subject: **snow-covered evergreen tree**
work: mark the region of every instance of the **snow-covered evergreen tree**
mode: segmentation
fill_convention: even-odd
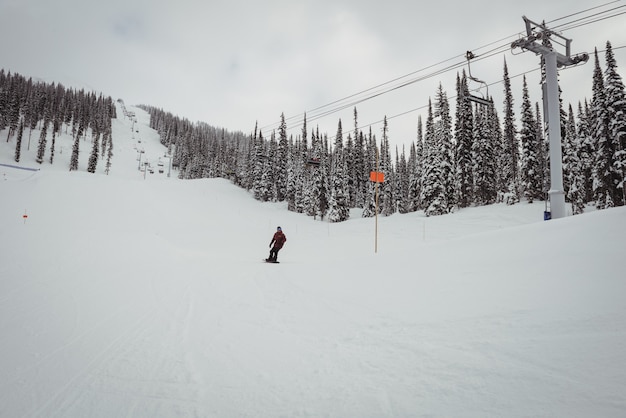
[[[521,159],[520,177],[521,191],[530,204],[536,199],[541,199],[542,195],[542,175],[540,161],[541,156],[540,143],[538,140],[537,123],[535,119],[532,105],[530,101],[526,78],[524,75],[523,82],[523,94],[521,110],[521,121],[520,140],[522,148]]]
[[[253,157],[254,157],[253,194],[255,199],[263,201],[269,200],[270,190],[268,167],[269,165],[268,161],[265,141],[264,141],[262,132],[257,132],[255,127],[254,139],[255,137],[254,152]]]
[[[355,198],[355,207],[362,208],[365,206],[367,191],[370,186],[369,181],[369,170],[370,168],[367,163],[367,149],[365,136],[363,132],[359,130],[355,140],[354,153],[353,157],[354,165],[354,171],[351,177],[355,182],[356,193]]]
[[[283,112],[281,115],[281,120],[279,128],[279,135],[277,147],[277,154],[275,160],[275,171],[276,193],[276,201],[284,201],[287,196],[287,185],[288,175],[287,171],[288,155],[288,148],[287,127],[284,114]]]
[[[38,144],[38,148],[36,156],[36,160],[39,164],[43,163],[45,150],[46,150],[47,138],[47,133],[50,122],[52,118],[52,112],[50,98],[46,93],[42,106],[43,106],[43,127],[42,127]]]
[[[403,147],[401,154],[398,154],[398,149],[396,146],[396,171],[395,182],[397,211],[402,214],[410,213],[411,209],[411,201],[409,191],[409,187],[410,181],[409,177],[408,164],[406,157],[405,148]]]
[[[335,139],[334,151],[331,168],[330,191],[330,198],[328,204],[328,216],[330,222],[341,222],[348,219],[350,212],[346,173],[347,169],[344,152],[343,143],[343,134],[341,120],[339,120],[337,132]]]
[[[19,162],[21,157],[22,138],[23,136],[24,126],[24,122],[22,118],[19,123],[17,136],[15,152],[14,158],[15,162]]]
[[[448,204],[446,198],[446,193],[445,182],[442,169],[444,165],[441,145],[438,141],[438,136],[436,135],[435,122],[431,102],[429,98],[428,113],[425,129],[424,140],[424,170],[421,199],[424,209],[425,216],[441,215],[448,212]]]
[[[580,143],[580,138],[578,138],[573,110],[570,104],[569,108],[568,119],[565,131],[565,144],[563,156],[564,185],[566,196],[566,200],[571,203],[573,215],[579,214],[584,212],[584,179],[582,175],[582,165],[579,157]]]
[[[535,104],[535,117],[537,122],[537,126],[536,130],[537,134],[537,141],[539,145],[538,149],[540,154],[539,158],[542,183],[542,199],[547,201],[547,194],[550,187],[550,174],[548,153],[549,149],[547,136],[545,134],[545,127],[542,121],[542,113],[537,102]]]
[[[422,208],[422,191],[424,168],[424,149],[423,126],[421,115],[418,116],[417,131],[417,136],[415,144],[414,158],[414,162],[410,163],[411,178],[410,183],[410,188],[412,211],[416,211]]]
[[[87,171],[91,173],[95,173],[99,154],[99,142],[101,135],[100,133],[96,132],[92,138],[92,150],[89,159],[88,164]]]
[[[449,104],[446,93],[440,82],[436,97],[434,118],[435,116],[435,132],[437,147],[439,150],[441,162],[441,180],[444,188],[446,211],[450,212],[455,204],[455,191],[454,187],[455,183],[454,152],[454,142],[452,130],[452,120],[450,115]]]
[[[286,197],[287,203],[287,207],[289,211],[296,211],[296,199],[298,187],[303,181],[302,177],[304,170],[304,161],[301,157],[301,143],[299,139],[294,142],[292,137],[290,137],[287,167],[287,193]]]
[[[609,137],[609,117],[606,105],[606,97],[603,76],[599,63],[597,50],[596,48],[594,55],[595,60],[594,64],[592,93],[593,94],[590,111],[591,120],[590,131],[595,151],[595,158],[593,170],[593,196],[597,209],[603,209],[614,206],[613,163],[614,152],[611,139]]]
[[[583,202],[588,203],[593,201],[593,179],[594,153],[593,140],[590,134],[588,119],[588,102],[585,100],[584,110],[581,102],[578,103],[578,110],[577,117],[578,121],[577,128],[577,136],[579,148],[578,152],[581,168],[581,176],[583,180],[583,187],[584,191]]]
[[[388,125],[386,115],[383,121],[383,132],[381,140],[380,153],[380,170],[384,175],[384,182],[379,185],[380,196],[379,194],[380,213],[385,216],[389,216],[396,212],[395,200],[396,202],[394,185],[395,181],[395,174],[391,158],[388,134]]]
[[[418,167],[421,167],[421,161],[418,163],[416,148],[415,142],[412,142],[409,148],[409,157],[407,163],[407,169],[408,185],[407,196],[408,212],[413,212],[418,210],[419,206],[419,195],[421,180],[421,168],[418,172]]]
[[[376,210],[377,202],[380,186],[376,183],[369,181],[365,190],[365,199],[363,207],[362,217],[372,217],[376,216]],[[367,158],[368,166],[370,171],[375,171],[377,167],[378,150],[375,137],[372,133],[371,127],[370,126],[369,134],[367,138]]]
[[[306,191],[307,210],[307,214],[317,219],[319,217],[322,221],[328,212],[328,185],[327,174],[329,170],[328,164],[327,153],[317,130],[311,135],[311,158],[320,163],[312,168],[311,178],[309,186]]]
[[[7,142],[14,134],[18,127],[20,116],[21,98],[19,88],[20,81],[19,77],[11,77],[8,81],[8,86],[4,94],[4,109],[0,110],[0,118],[3,122],[0,122],[0,130],[4,128],[5,126],[8,127]],[[0,89],[1,92],[4,89]]]
[[[513,104],[513,98],[507,64],[505,59],[504,64],[503,80],[504,82],[504,114],[502,140],[501,168],[502,182],[501,187],[504,187],[500,191],[506,193],[506,203],[511,204],[519,201],[519,144],[516,131]]]
[[[621,206],[626,204],[626,191],[625,187],[626,175],[626,94],[624,84],[620,75],[617,71],[617,65],[612,48],[611,43],[607,40],[605,53],[606,67],[604,75],[606,98],[606,107],[608,122],[608,137],[611,142],[611,147],[613,151],[612,164],[611,170],[613,179],[612,184],[615,190],[613,195],[615,205]]]
[[[108,132],[106,138],[107,136],[107,141],[108,145],[107,150],[107,157],[105,167],[105,172],[108,176],[111,167],[112,165],[113,149],[113,145],[112,136],[111,132]]]
[[[495,143],[491,120],[491,108],[486,106],[480,106],[476,108],[474,123],[474,136],[472,146],[473,176],[474,182],[474,195],[475,203],[479,205],[484,205],[494,203],[496,199],[496,165],[494,149]]]
[[[463,70],[462,78],[457,73],[457,88],[455,134],[456,143],[455,156],[455,190],[456,194],[455,199],[457,205],[461,208],[467,207],[471,205],[473,195],[472,162],[471,154],[473,133],[473,115],[471,102],[467,98],[469,94],[466,75]]]

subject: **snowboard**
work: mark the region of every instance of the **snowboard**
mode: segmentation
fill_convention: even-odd
[[[268,261],[267,259],[263,259],[261,260],[267,263],[279,264],[281,262],[275,261]]]

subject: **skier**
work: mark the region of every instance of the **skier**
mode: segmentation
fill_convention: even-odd
[[[280,226],[278,226],[277,231],[274,235],[269,245],[270,249],[271,247],[269,258],[264,261],[277,263],[277,256],[279,251],[283,246],[287,239],[282,230]]]

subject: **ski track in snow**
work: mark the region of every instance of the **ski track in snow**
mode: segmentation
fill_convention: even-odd
[[[189,286],[177,297],[172,297],[171,289],[153,288],[154,306],[150,308],[133,324],[111,327],[111,331],[118,331],[109,344],[82,370],[77,372],[67,385],[63,388],[34,415],[48,416],[52,410],[55,416],[94,416],[94,412],[99,416],[193,416],[198,414],[199,386],[192,374],[194,369],[192,361],[188,358],[189,324],[193,310]],[[127,312],[120,312],[116,317],[128,319]]]

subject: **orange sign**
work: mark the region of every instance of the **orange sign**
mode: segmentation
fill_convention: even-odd
[[[371,172],[370,173],[370,181],[378,183],[383,183],[384,181],[384,174],[383,172],[379,172],[373,171]]]

